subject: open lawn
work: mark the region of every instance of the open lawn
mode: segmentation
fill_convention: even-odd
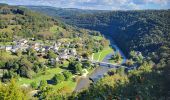
[[[50,68],[47,70],[47,74],[44,75],[40,74],[31,79],[24,78],[20,78],[18,82],[19,85],[28,84],[32,83],[30,82],[34,82],[38,83],[42,80],[50,80],[54,75],[63,71],[63,69],[59,68]],[[54,88],[52,89],[58,90],[65,93],[69,93],[73,92],[73,91],[76,86],[76,82],[75,82],[71,79],[67,81],[64,81],[56,85],[50,85]]]
[[[93,60],[98,61],[99,55],[102,53],[100,52],[96,53],[94,53],[93,58]]]
[[[47,73],[44,75],[41,73],[37,75],[31,79],[25,78],[20,78],[18,82],[18,84],[22,85],[23,84],[30,84],[32,82],[37,82],[38,83],[42,80],[50,80],[54,75],[63,71],[62,69],[58,68],[49,68],[48,70],[47,68]]]
[[[98,41],[103,39],[103,37],[101,36],[93,36],[93,39],[98,40]]]
[[[64,81],[56,85],[52,85],[53,89],[58,90],[61,92],[63,92],[70,93],[74,91],[72,90],[74,90],[76,86],[76,82],[75,82],[71,79],[67,81]]]
[[[110,47],[106,47],[108,48],[104,48],[101,52],[95,53],[94,52],[93,59],[93,60],[100,61],[102,61],[108,54],[113,53],[113,49]]]

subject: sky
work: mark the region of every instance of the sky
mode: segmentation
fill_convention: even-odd
[[[104,10],[133,10],[150,9],[170,9],[170,0],[0,0],[0,3],[6,3],[12,5],[38,5],[58,7],[65,8],[74,8],[87,9]]]

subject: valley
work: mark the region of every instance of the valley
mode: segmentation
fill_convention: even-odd
[[[169,26],[170,10],[122,10],[118,11],[104,10],[94,10],[71,8],[61,8],[46,6],[36,6],[23,5],[17,6],[5,4],[0,4],[0,100],[80,100],[157,100],[169,100],[170,89],[169,84],[170,80],[169,75],[170,70],[169,66],[170,50],[170,30]]]

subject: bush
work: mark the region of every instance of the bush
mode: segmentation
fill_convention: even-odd
[[[59,83],[60,83],[65,80],[65,78],[63,74],[61,73],[59,74],[53,75],[55,76],[51,79],[53,80],[55,85]]]
[[[66,81],[70,79],[72,75],[72,73],[68,71],[64,71],[63,74],[65,78]]]
[[[35,82],[31,82],[30,85],[33,89],[37,89],[38,88],[38,84]]]
[[[124,75],[125,73],[125,68],[123,67],[121,67],[117,69],[116,73],[120,75]]]
[[[117,69],[113,68],[109,70],[108,73],[109,75],[113,75],[116,74],[116,70]]]

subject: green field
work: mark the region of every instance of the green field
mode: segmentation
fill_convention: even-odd
[[[98,40],[98,41],[103,39],[103,37],[101,36],[93,36],[93,39]]]
[[[113,49],[110,47],[108,47],[106,48],[100,52],[96,53],[94,53],[93,58],[94,60],[98,61],[102,61],[105,57],[106,56],[111,53],[113,53]]]
[[[18,82],[18,84],[22,85],[23,84],[30,84],[32,82],[37,82],[38,83],[42,80],[50,80],[54,75],[63,71],[62,69],[58,68],[50,68],[48,69],[47,70],[47,74],[43,75],[40,73],[38,74],[40,75],[37,75],[31,79],[25,78],[20,78]]]
[[[36,76],[31,79],[25,78],[20,78],[18,82],[19,85],[27,84],[28,86],[31,82],[35,82],[38,83],[42,80],[50,80],[54,75],[63,71],[63,69],[59,68],[50,68],[46,71],[48,72],[44,75],[40,74],[42,73],[36,75]],[[64,81],[56,85],[50,85],[54,88],[53,89],[59,90],[60,89],[65,89],[62,91],[67,92],[72,92],[74,89],[76,85],[76,82],[75,82],[71,79],[67,81]]]
[[[70,93],[74,91],[72,90],[74,90],[76,86],[76,82],[75,82],[71,79],[72,80],[64,81],[56,85],[52,85],[53,89],[58,90],[60,90],[60,92],[65,92]]]

